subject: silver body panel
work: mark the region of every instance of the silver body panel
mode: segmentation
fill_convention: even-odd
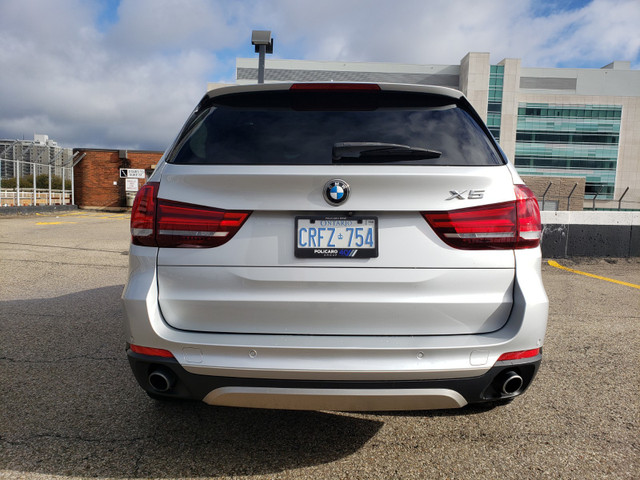
[[[450,209],[502,202],[515,198],[507,166],[481,167],[411,167],[367,166],[339,167],[339,173],[352,187],[352,198],[339,207],[329,207],[322,197],[322,186],[336,174],[336,167],[248,167],[167,165],[163,173],[159,196],[164,199],[185,201],[223,209],[250,210],[254,212],[230,243],[211,249],[160,249],[158,255],[158,279],[160,308],[167,323],[178,329],[202,332],[319,335],[442,335],[484,333],[496,330],[506,323],[512,304],[514,260],[512,251],[462,251],[446,246],[433,232],[418,211],[430,209]],[[350,212],[377,217],[379,224],[379,257],[366,259],[303,259],[294,257],[294,218],[299,215],[346,215]],[[449,199],[451,190],[462,191],[471,189],[484,191],[484,198],[471,200]]]
[[[287,267],[158,267],[160,304],[165,320],[172,326],[182,330],[235,333],[317,335],[440,335],[483,333],[496,330],[506,322],[512,306],[513,269],[409,269],[353,268],[346,266],[337,271],[328,267],[299,268]]]

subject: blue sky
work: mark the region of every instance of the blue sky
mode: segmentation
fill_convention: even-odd
[[[524,67],[568,67],[599,68],[615,60],[630,60],[633,68],[640,68],[640,0],[323,0],[82,0],[0,0],[0,138],[32,138],[34,133],[45,133],[64,146],[163,150],[168,145],[199,98],[204,94],[207,82],[234,82],[236,57],[256,57],[250,42],[251,29],[272,30],[275,41],[274,58],[340,61],[362,61],[428,64],[457,64],[468,51],[487,51],[495,64],[504,58],[521,58]]]

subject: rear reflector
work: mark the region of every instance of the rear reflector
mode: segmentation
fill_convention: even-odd
[[[532,191],[524,185],[515,185],[516,200],[508,202],[451,211],[439,212],[422,212],[423,215],[436,234],[448,245],[460,249],[515,249],[532,248],[539,245],[541,233],[540,213],[537,201]]]
[[[173,354],[168,350],[146,347],[131,344],[130,347],[131,351],[135,353],[144,355],[161,357],[166,358],[174,358]]]
[[[171,201],[157,198],[159,183],[151,182],[144,185],[137,194],[132,211],[131,222],[132,244],[137,245],[170,248],[184,247],[189,248],[207,248],[219,246],[229,241],[241,227],[248,217],[250,212],[227,211],[204,206]]]
[[[511,352],[505,353],[500,356],[497,361],[503,361],[516,360],[535,357],[540,354],[540,348],[522,351]]]

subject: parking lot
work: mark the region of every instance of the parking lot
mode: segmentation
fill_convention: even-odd
[[[559,265],[602,277],[596,279],[543,263],[543,274],[551,305],[542,366],[530,390],[508,406],[492,409],[472,408],[448,411],[375,414],[252,410],[211,407],[201,403],[158,403],[148,398],[135,382],[125,358],[119,299],[127,273],[128,215],[81,211],[57,216],[31,216],[0,219],[0,479],[64,477],[159,478],[255,477],[260,478],[519,478],[639,478],[640,463],[640,259],[604,259],[558,260]]]

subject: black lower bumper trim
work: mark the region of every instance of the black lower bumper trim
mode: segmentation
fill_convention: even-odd
[[[489,371],[482,375],[474,377],[431,380],[383,380],[379,381],[311,380],[299,380],[252,378],[243,378],[200,375],[188,372],[174,359],[163,358],[137,354],[128,349],[127,354],[131,368],[140,386],[155,397],[181,399],[202,400],[209,392],[222,387],[243,387],[333,389],[349,388],[366,389],[392,389],[437,388],[454,390],[463,396],[469,404],[509,399],[521,394],[529,387],[539,368],[542,355],[529,359],[496,363]],[[168,370],[176,377],[170,389],[163,391],[156,389],[149,380],[150,374],[159,370],[164,372]],[[522,377],[522,385],[514,392],[504,393],[503,388],[504,380],[513,373]]]
[[[482,375],[473,377],[443,379],[386,381],[338,381],[243,378],[201,375],[188,372],[174,359],[155,357],[137,354],[127,350],[128,358],[133,372],[140,386],[155,397],[201,400],[213,390],[224,387],[306,388],[311,389],[417,389],[449,389],[460,393],[469,404],[509,399],[521,394],[528,388],[536,374],[540,364],[542,355],[529,359],[496,363],[489,371]],[[169,391],[157,391],[149,381],[150,374],[159,369],[163,371],[170,370],[176,379]],[[504,380],[513,371],[522,378],[522,385],[515,392],[505,393],[502,388]]]

